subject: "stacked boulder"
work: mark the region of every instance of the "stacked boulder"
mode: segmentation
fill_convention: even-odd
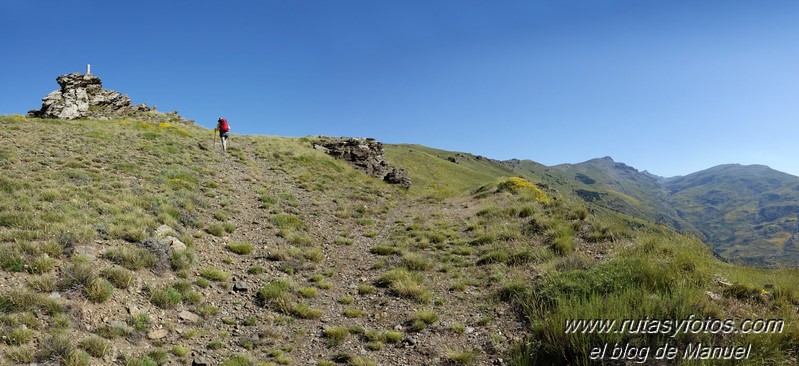
[[[407,170],[392,166],[385,161],[384,154],[383,144],[372,138],[360,138],[340,137],[340,138],[320,136],[313,144],[314,148],[322,151],[334,157],[347,161],[358,170],[368,175],[385,181],[392,184],[396,184],[408,188],[412,185]]]
[[[38,110],[32,110],[28,112],[28,117],[66,119],[70,120],[88,118],[104,120],[118,118],[125,118],[151,120],[170,120],[170,122],[178,122],[191,123],[192,121],[184,119],[175,112],[164,114],[155,112],[155,108],[144,104],[132,106],[130,97],[117,91],[103,89],[101,79],[95,75],[91,74],[70,73],[70,74],[58,76],[56,80],[60,86],[60,90],[55,90],[42,99],[42,107]]]

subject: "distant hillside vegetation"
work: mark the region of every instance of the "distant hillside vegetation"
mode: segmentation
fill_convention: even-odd
[[[681,217],[695,224],[717,253],[724,257],[757,265],[799,265],[799,226],[797,220],[799,213],[799,178],[761,165],[746,166],[733,164],[719,166],[685,176],[666,179],[664,186],[669,192],[669,201]]]

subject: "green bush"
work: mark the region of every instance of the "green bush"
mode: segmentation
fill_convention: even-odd
[[[170,256],[170,260],[172,268],[176,271],[180,271],[190,269],[194,265],[196,261],[196,257],[193,252],[189,249],[178,251],[173,251]]]
[[[230,243],[227,247],[228,250],[236,254],[243,255],[250,254],[253,250],[254,248],[252,244],[248,243],[237,243],[233,242],[235,243]]]
[[[88,286],[84,287],[84,293],[87,298],[91,301],[95,303],[101,303],[107,301],[111,297],[113,293],[114,287],[109,281],[103,278],[95,278]]]
[[[143,268],[151,268],[155,267],[158,261],[156,256],[149,251],[143,248],[134,248],[126,246],[116,246],[105,251],[102,255],[105,258],[130,270],[137,270]]]
[[[349,334],[349,329],[345,327],[326,327],[323,331],[323,335],[327,340],[328,346],[331,347],[341,344]]]
[[[174,288],[170,286],[168,286],[151,289],[150,296],[150,301],[157,306],[165,309],[169,308],[173,308],[180,304],[182,300],[182,296],[180,292]]]
[[[203,269],[200,273],[201,276],[209,280],[218,281],[227,281],[231,276],[231,274],[223,271],[219,269],[210,267],[212,268],[207,268]]]

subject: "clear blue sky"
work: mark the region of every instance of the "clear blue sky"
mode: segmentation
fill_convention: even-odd
[[[662,176],[682,175],[723,163],[762,164],[799,176],[799,1],[603,1],[429,0],[130,1],[0,0],[1,77],[0,114],[21,114],[40,105],[40,99],[57,88],[56,75],[82,71],[88,62],[107,88],[129,94],[135,103],[156,104],[161,111],[175,110],[209,128],[219,116],[227,117],[236,133],[299,136],[311,135],[370,136],[389,143],[416,143],[444,149],[464,151],[499,159],[526,158],[550,165],[607,156]]]

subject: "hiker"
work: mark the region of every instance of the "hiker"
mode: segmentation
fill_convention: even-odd
[[[216,129],[213,131],[218,131],[223,149],[225,153],[227,150],[227,140],[229,136],[229,132],[230,128],[226,119],[219,117]]]

